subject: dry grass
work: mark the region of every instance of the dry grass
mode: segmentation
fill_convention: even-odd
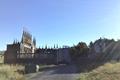
[[[105,65],[101,66],[96,69],[94,69],[94,70],[87,73],[82,73],[80,74],[80,78],[77,80],[120,80],[120,63],[106,63]]]
[[[0,55],[0,64],[3,63],[4,63],[4,56],[2,55]]]
[[[19,67],[21,68],[23,66],[15,65],[6,65],[2,64],[4,65],[0,65],[0,80],[25,80],[24,76],[23,75],[18,73],[17,71]]]

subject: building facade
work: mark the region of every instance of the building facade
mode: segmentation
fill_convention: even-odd
[[[36,48],[36,42],[35,38],[33,39],[32,40],[32,35],[29,33],[25,31],[23,31],[22,38],[20,42],[15,42],[12,44],[8,44],[7,46],[7,50],[5,51],[4,58],[4,62],[7,63],[13,64],[16,63],[28,63],[43,64],[55,64],[59,63],[63,62],[61,63],[67,62],[65,63],[70,63],[71,59],[70,61],[69,48],[57,48],[59,47],[55,48],[56,47],[52,48]]]
[[[14,41],[13,44],[8,44],[7,46],[7,50],[5,51],[4,58],[4,62],[7,63],[17,63],[18,56],[19,58],[23,58],[21,57],[25,58],[24,57],[23,54],[27,54],[32,53],[30,54],[35,53],[36,47],[36,41],[34,38],[32,41],[32,36],[29,32],[25,31],[23,31],[22,38],[20,42],[18,42]]]

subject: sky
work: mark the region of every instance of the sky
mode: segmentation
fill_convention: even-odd
[[[24,26],[36,39],[37,43],[37,47],[45,47],[46,44],[50,47],[55,45],[53,44],[57,44],[60,46],[65,45],[72,46],[72,45],[82,41],[87,43],[88,45],[90,41],[95,41],[95,40],[100,38],[101,37],[109,38],[109,39],[113,38],[117,40],[118,39],[120,39],[120,0],[0,0],[0,50],[6,50],[6,45],[9,44],[13,43],[13,40],[18,39],[16,40],[21,41],[22,33]]]

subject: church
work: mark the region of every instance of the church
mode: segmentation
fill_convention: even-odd
[[[57,48],[59,47],[55,48],[56,47],[52,48],[36,48],[36,39],[31,37],[33,36],[28,32],[24,30],[22,36],[21,41],[14,41],[13,44],[8,44],[7,46],[7,50],[5,51],[4,58],[4,63],[14,64],[21,63],[28,63],[43,64],[56,64],[61,62],[70,63],[71,59],[70,61],[69,48],[70,47]]]
[[[28,54],[32,53],[30,54],[35,53],[36,47],[36,42],[35,38],[33,39],[32,40],[32,35],[28,32],[27,31],[23,31],[22,38],[20,42],[16,41],[13,42],[13,44],[8,44],[7,46],[7,50],[5,51],[4,58],[4,62],[7,63],[16,63],[17,61],[16,62],[18,54],[21,54],[19,53],[23,54],[27,54],[28,52]]]

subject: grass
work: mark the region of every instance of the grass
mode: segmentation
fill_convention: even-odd
[[[18,73],[18,70],[22,70],[25,68],[23,66],[19,65],[5,65],[4,62],[4,56],[2,55],[0,55],[0,80],[25,80],[25,78],[23,74]]]
[[[23,66],[18,65],[6,65],[2,64],[1,66],[0,64],[0,80],[25,80],[24,76],[21,74],[20,75],[17,71],[19,67],[20,68]]]
[[[4,63],[4,56],[2,55],[0,55],[0,64]]]
[[[99,67],[89,72],[83,73],[80,74],[80,78],[77,80],[120,80],[120,63],[119,62],[117,63],[107,63],[102,66]]]

